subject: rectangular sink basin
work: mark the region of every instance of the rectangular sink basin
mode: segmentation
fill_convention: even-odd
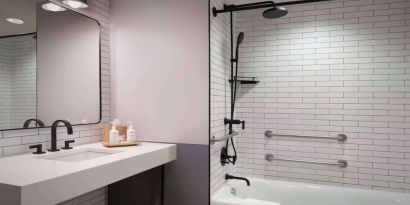
[[[89,148],[87,149],[83,149],[67,151],[60,151],[60,153],[52,154],[44,156],[38,157],[40,158],[50,160],[68,162],[79,162],[93,159],[106,156],[120,152],[121,151],[115,150],[97,149],[93,149]]]

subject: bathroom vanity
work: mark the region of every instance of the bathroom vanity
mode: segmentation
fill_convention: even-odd
[[[97,189],[108,187],[112,199],[116,200],[113,204],[118,204],[115,192],[124,189],[120,181],[129,181],[142,176],[143,180],[132,181],[132,185],[151,191],[139,183],[147,179],[146,175],[152,176],[147,183],[160,182],[158,196],[164,196],[162,191],[164,170],[163,165],[176,159],[176,144],[144,143],[138,146],[107,148],[102,145],[101,127],[110,121],[110,109],[109,81],[107,77],[109,72],[109,59],[104,55],[107,51],[106,33],[102,32],[102,21],[96,19],[90,9],[74,9],[60,1],[43,1],[5,0],[0,3],[0,12],[5,16],[19,18],[9,22],[0,21],[0,156],[5,156],[0,159],[0,205],[52,205],[69,200]],[[144,198],[143,193],[137,197]]]
[[[2,167],[0,170],[0,196],[2,203],[9,205],[30,205],[37,204],[48,205],[55,204],[108,185],[172,161],[176,159],[176,145],[171,144],[153,143],[143,143],[139,146],[114,148],[106,148],[100,143],[77,146],[71,150],[41,155],[26,154],[0,158],[0,163]]]
[[[153,80],[152,71],[173,71],[162,65],[158,70],[148,65],[146,75],[135,75],[133,71],[121,78],[125,85],[132,82],[140,82],[127,90],[116,86],[117,68],[125,66],[112,65],[116,62],[128,62],[120,59],[116,49],[120,42],[113,44],[117,36],[112,31],[123,30],[111,26],[111,0],[88,0],[88,7],[74,7],[78,1],[52,0],[33,1],[29,0],[1,0],[0,5],[0,114],[0,205],[28,204],[33,205],[75,204],[100,204],[124,205],[135,204],[146,205],[172,204],[206,204],[209,199],[209,184],[208,107],[208,73],[208,41],[207,26],[188,25],[177,17],[160,22],[166,27],[157,27],[157,22],[150,22],[157,18],[150,13],[128,25],[138,25],[137,32],[144,32],[143,36],[129,35],[134,43],[143,40],[144,44],[133,48],[148,54],[145,42],[161,42],[161,49],[155,49],[155,60],[159,56],[168,56],[171,68],[179,71],[159,76],[160,85]],[[105,148],[102,144],[102,128],[118,117],[125,122],[134,121],[137,140],[178,143],[178,153],[175,145],[155,143],[143,143],[135,147]],[[195,19],[199,10],[201,22],[205,25],[208,17],[207,2],[202,2],[187,14]],[[157,8],[158,4],[150,1],[122,1],[133,5],[132,10],[148,11],[142,5]],[[185,53],[190,54],[191,46],[202,45],[201,53],[187,63]],[[185,2],[176,8],[171,0],[162,8],[184,11]],[[139,63],[145,64],[145,57],[134,52],[126,52],[133,60],[142,57]],[[178,47],[163,50],[163,42],[168,42]],[[199,90],[191,88],[192,82],[201,81]],[[119,112],[119,107],[129,109],[127,117]],[[135,87],[144,88],[146,92],[135,92]],[[117,96],[121,101],[130,105],[117,104]],[[176,84],[167,82],[176,79],[181,80]],[[138,73],[145,69],[138,64]],[[156,37],[157,29],[164,30]],[[6,17],[12,17],[11,22],[6,21]],[[186,39],[192,39],[191,43],[186,44]],[[134,69],[137,64],[129,63]]]

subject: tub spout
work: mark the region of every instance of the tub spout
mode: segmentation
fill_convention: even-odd
[[[246,178],[242,177],[238,177],[227,174],[225,176],[226,181],[227,180],[233,179],[246,181],[248,187],[249,185],[250,187],[250,181]]]

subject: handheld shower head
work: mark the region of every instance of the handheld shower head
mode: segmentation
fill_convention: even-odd
[[[244,38],[244,33],[242,32],[240,32],[237,39],[236,52],[235,51],[236,55],[236,57],[235,55],[236,60],[238,60],[238,55],[239,45],[243,42]]]
[[[244,33],[242,32],[240,32],[237,39],[237,47],[243,42],[244,38]]]
[[[284,16],[288,14],[288,10],[284,7],[276,6],[263,12],[263,17],[266,18],[270,19],[279,18]]]

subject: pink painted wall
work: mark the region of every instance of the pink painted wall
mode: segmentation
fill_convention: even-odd
[[[112,67],[111,75],[112,117],[117,117],[123,121],[133,121],[138,138],[142,140],[194,144],[208,144],[209,138],[209,59],[208,1],[200,0],[117,0],[111,2],[111,31]]]

